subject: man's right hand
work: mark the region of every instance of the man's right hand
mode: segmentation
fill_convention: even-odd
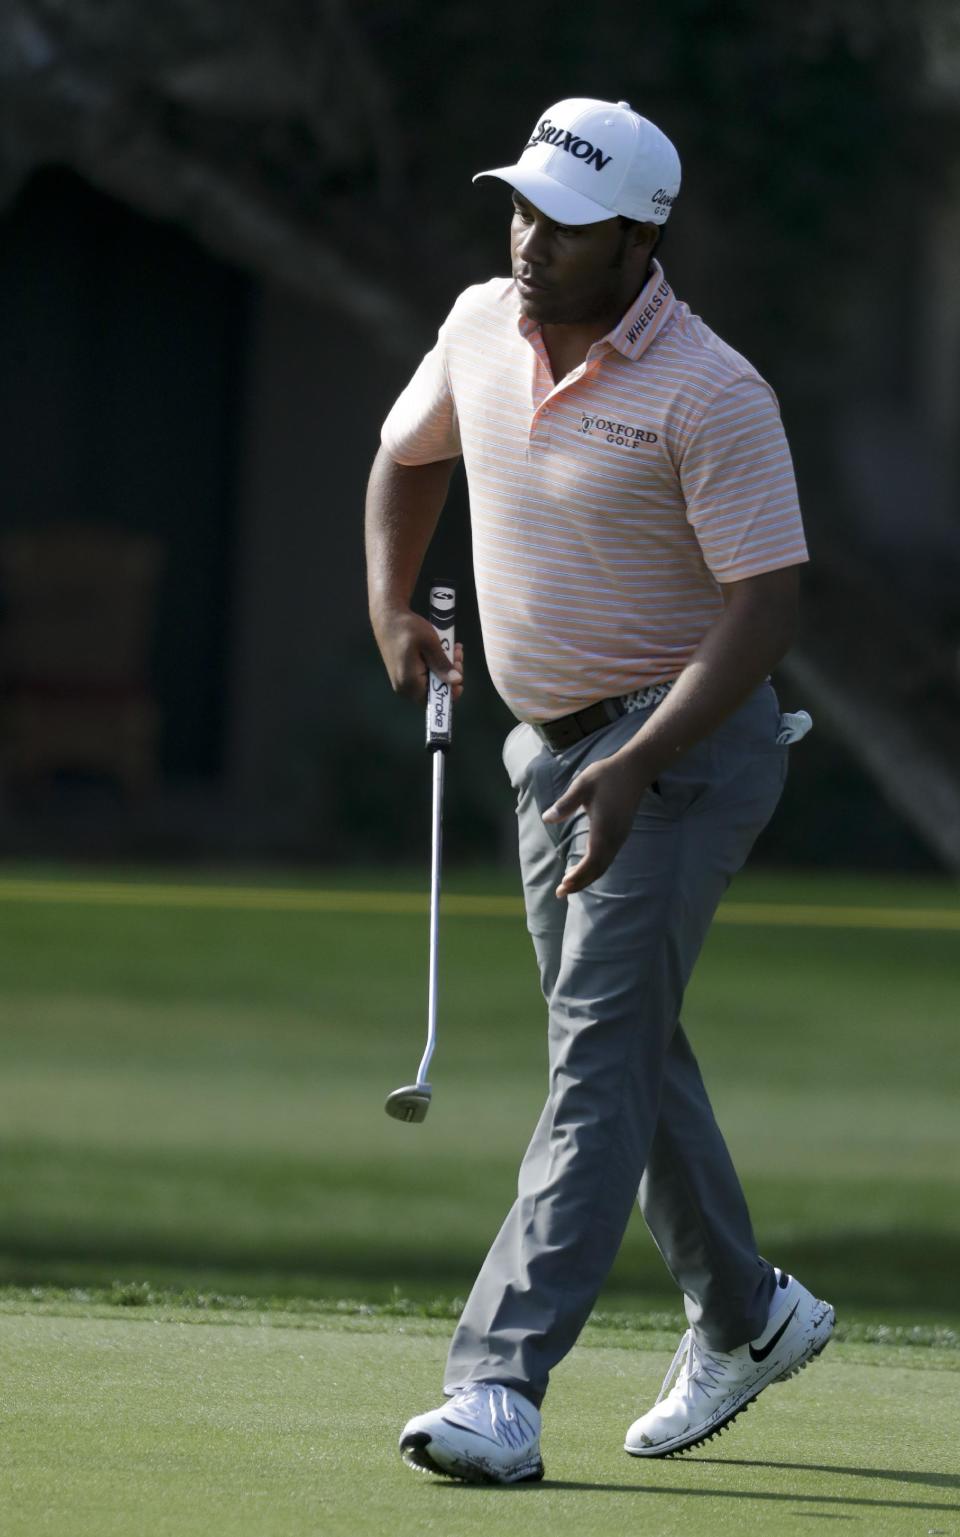
[[[407,608],[372,616],[374,633],[394,692],[420,702],[426,699],[428,672],[433,672],[452,687],[454,701],[460,698],[463,687],[463,646],[456,642],[453,666],[448,660],[433,625],[424,617]]]

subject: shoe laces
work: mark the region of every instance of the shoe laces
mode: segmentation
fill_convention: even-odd
[[[658,1404],[666,1397],[676,1373],[676,1380],[672,1387],[682,1390],[687,1384],[700,1386],[706,1389],[717,1385],[723,1375],[726,1364],[724,1356],[707,1351],[697,1340],[692,1330],[688,1329],[682,1338],[666,1375],[656,1402]]]

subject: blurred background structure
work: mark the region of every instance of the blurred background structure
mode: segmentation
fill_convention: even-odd
[[[951,0],[810,0],[801,7],[697,0],[640,8],[332,0],[161,0],[0,0],[0,853],[381,860],[420,855],[424,840],[420,720],[391,699],[367,629],[360,532],[363,485],[385,412],[461,287],[505,269],[507,209],[502,187],[470,185],[471,171],[513,155],[546,104],[572,93],[625,98],[664,127],[681,150],[685,184],[665,242],[664,265],[677,291],[775,384],[794,452],[813,553],[801,641],[779,680],[785,704],[810,708],[818,729],[795,755],[791,790],[761,852],[773,863],[960,872],[960,8]],[[497,748],[509,718],[485,680],[469,598],[465,630],[472,664],[449,800],[452,851],[468,858],[508,846],[512,819]],[[469,589],[469,533],[462,484],[441,532],[438,560]]]

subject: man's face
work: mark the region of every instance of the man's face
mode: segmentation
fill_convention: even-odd
[[[590,225],[566,226],[554,222],[515,191],[513,195],[514,212],[511,227],[511,261],[523,315],[539,324],[575,324],[609,320],[613,325],[635,296],[643,282],[649,259],[649,246],[638,244],[635,229],[625,228],[616,216]]]

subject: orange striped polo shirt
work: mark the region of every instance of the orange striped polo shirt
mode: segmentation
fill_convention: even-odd
[[[477,595],[488,667],[497,690],[519,720],[547,721],[611,696],[678,676],[723,606],[719,585],[805,561],[807,556],[791,459],[773,391],[750,364],[677,300],[656,261],[646,286],[615,328],[591,348],[582,366],[555,382],[538,325],[522,317],[513,279],[496,279],[464,291],[383,426],[382,443],[395,462],[412,465],[463,455],[468,479]]]

